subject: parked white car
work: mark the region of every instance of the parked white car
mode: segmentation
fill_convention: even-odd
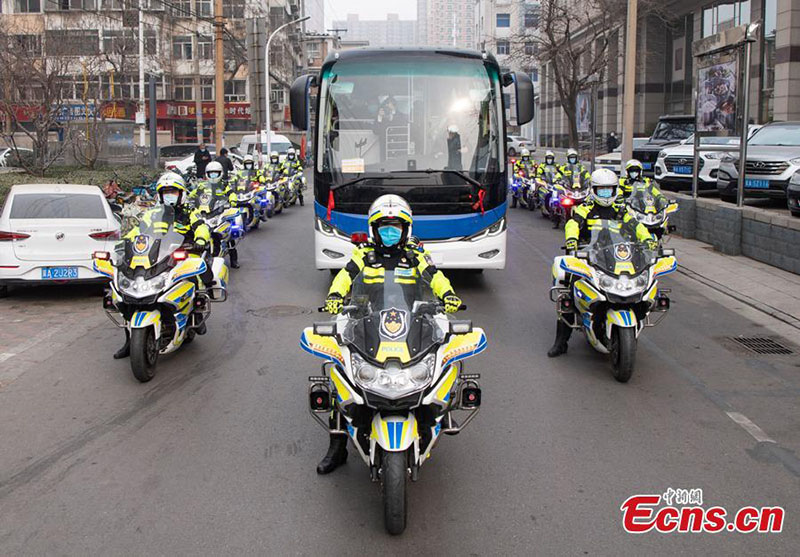
[[[613,151],[595,158],[595,169],[602,168],[609,169],[620,175],[621,169],[621,146],[619,146]],[[633,150],[649,141],[649,137],[635,137],[633,140]]]
[[[269,150],[279,152],[280,160],[284,160],[288,149],[292,147],[292,142],[285,136],[271,131]],[[243,136],[239,146],[239,150],[242,155],[250,154],[256,157],[257,153],[258,138],[256,133]],[[261,149],[263,154],[268,155],[267,139],[266,132],[262,130],[261,135]]]
[[[522,149],[528,149],[532,154],[536,148],[534,142],[521,136],[508,135],[506,141],[507,155],[513,157],[522,152]]]
[[[18,283],[58,283],[103,280],[92,268],[92,254],[96,251],[112,251],[120,236],[120,223],[114,216],[101,190],[97,186],[56,184],[30,184],[12,186],[0,216],[0,297],[8,294],[8,285]]]
[[[659,152],[654,171],[655,178],[660,188],[675,191],[692,189],[693,174],[694,136],[692,135],[679,144],[664,148]],[[715,191],[717,187],[717,176],[721,158],[726,154],[722,152],[705,152],[701,150],[700,155],[698,178],[698,191],[704,190]],[[722,145],[739,146],[739,137],[700,137],[701,145]],[[752,125],[748,128],[750,137],[761,125]]]
[[[0,167],[19,167],[20,165],[15,154],[13,149],[9,148],[0,149]],[[19,156],[24,157],[32,157],[34,152],[30,149],[22,148],[17,149]]]

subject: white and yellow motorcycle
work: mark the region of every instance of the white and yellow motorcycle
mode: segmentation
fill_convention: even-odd
[[[572,255],[556,257],[553,266],[553,286],[550,292],[551,300],[555,302],[559,319],[574,329],[582,330],[591,346],[598,352],[611,355],[614,378],[621,382],[627,382],[633,374],[638,337],[644,327],[656,326],[670,308],[669,290],[660,288],[657,279],[678,269],[673,250],[663,249],[653,251],[622,233],[620,222],[603,220],[592,226],[591,241]]]
[[[155,375],[159,355],[169,353],[192,341],[197,333],[203,334],[210,311],[210,302],[221,302],[227,298],[228,269],[222,258],[210,258],[191,254],[183,248],[184,236],[171,230],[170,223],[174,222],[174,210],[170,207],[163,207],[161,214],[154,217],[152,222],[167,223],[167,233],[144,228],[133,239],[125,239],[114,254],[96,251],[93,255],[93,269],[110,280],[110,287],[103,301],[104,310],[114,324],[127,330],[130,340],[130,359],[133,375],[141,382],[150,381]],[[212,288],[204,289],[200,276],[206,272],[210,260],[215,283]]]
[[[481,406],[480,375],[464,373],[463,360],[484,351],[487,344],[484,332],[469,321],[448,319],[439,301],[434,298],[429,285],[413,278],[412,270],[400,270],[380,272],[380,277],[360,275],[354,281],[348,304],[335,320],[316,324],[304,330],[300,346],[308,352],[324,359],[323,375],[308,377],[311,414],[327,432],[347,434],[370,471],[372,480],[382,484],[385,528],[392,534],[401,534],[407,525],[406,490],[408,476],[416,482],[420,467],[430,456],[442,433],[456,434],[472,420]],[[457,422],[454,415],[460,411],[467,414]]]

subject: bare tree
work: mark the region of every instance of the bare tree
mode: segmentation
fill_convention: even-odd
[[[41,35],[17,26],[12,29],[7,22],[0,22],[0,80],[5,85],[0,93],[0,113],[6,123],[0,135],[15,153],[22,166],[30,173],[41,176],[63,153],[66,142],[49,143],[51,132],[63,132],[64,91],[68,85],[63,77],[69,73],[69,60],[59,52],[44,55]],[[20,156],[18,140],[21,136],[26,137],[33,150],[33,157]]]

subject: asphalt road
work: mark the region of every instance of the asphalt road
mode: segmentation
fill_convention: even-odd
[[[99,296],[91,289],[28,289],[0,302],[0,327],[6,330],[0,376],[0,555],[250,555],[327,554],[552,555],[735,554],[796,554],[799,541],[800,421],[800,365],[793,356],[757,356],[732,347],[725,336],[769,334],[770,321],[681,274],[665,281],[673,288],[673,309],[664,322],[641,336],[636,373],[626,386],[613,381],[608,362],[575,334],[568,355],[554,360],[544,357],[554,334],[554,309],[548,298],[550,264],[562,235],[532,212],[511,210],[508,270],[455,276],[455,286],[470,308],[466,315],[487,331],[489,350],[468,362],[467,370],[483,374],[483,409],[474,422],[460,436],[444,438],[409,490],[410,519],[405,535],[392,538],[384,533],[379,489],[353,452],[346,466],[327,477],[316,476],[315,465],[327,447],[327,437],[307,413],[307,376],[318,372],[319,361],[298,348],[300,330],[313,322],[331,276],[313,267],[312,209],[292,208],[246,239],[227,303],[214,305],[208,335],[160,362],[157,378],[144,386],[133,379],[127,362],[110,358],[123,339],[101,313]],[[747,505],[785,507],[787,517],[781,534],[628,534],[622,530],[620,504],[632,494],[664,492],[668,488],[703,488],[705,506],[721,505],[732,511]],[[743,414],[774,442],[756,439],[727,414]]]

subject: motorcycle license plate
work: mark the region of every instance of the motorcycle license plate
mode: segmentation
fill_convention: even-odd
[[[41,269],[41,278],[44,280],[53,280],[78,279],[78,267],[45,267]]]
[[[745,180],[745,187],[753,189],[769,189],[769,181],[761,179],[751,179],[749,178]]]
[[[643,164],[642,162],[643,169],[648,170],[652,169],[652,165],[653,166],[651,162],[644,162]]]
[[[673,169],[674,173],[679,174],[692,174],[692,167],[690,166],[674,166]]]

